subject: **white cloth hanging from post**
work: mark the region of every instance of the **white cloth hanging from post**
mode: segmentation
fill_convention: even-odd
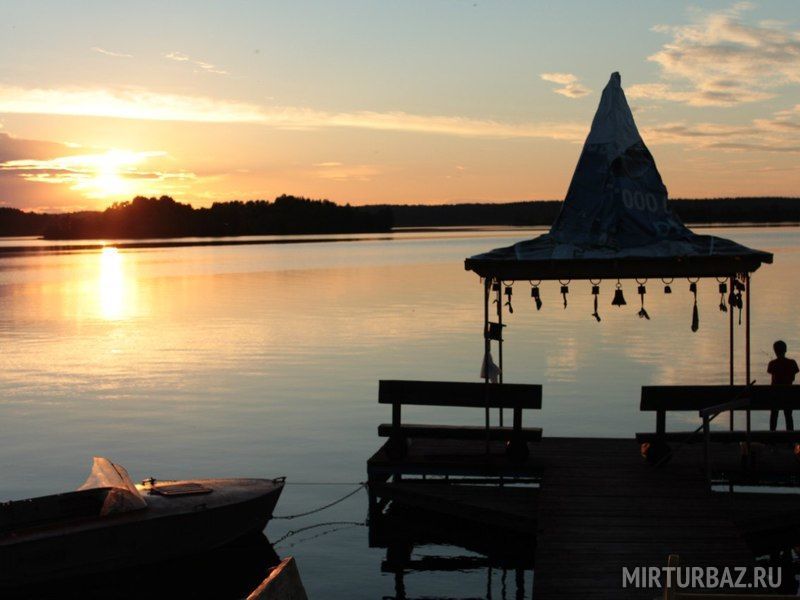
[[[494,361],[491,352],[487,351],[485,354],[481,369],[480,377],[484,379],[488,378],[491,383],[498,383],[499,378],[501,371]]]

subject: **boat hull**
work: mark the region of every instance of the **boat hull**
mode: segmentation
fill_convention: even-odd
[[[260,532],[266,527],[282,490],[283,483],[269,480],[194,480],[211,488],[212,493],[178,498],[148,497],[148,509],[74,524],[69,527],[32,532],[0,541],[0,587],[13,587],[61,578],[80,576],[162,561],[215,549],[251,533]],[[245,486],[235,487],[224,482],[247,482]]]

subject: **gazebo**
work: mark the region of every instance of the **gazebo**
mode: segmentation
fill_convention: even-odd
[[[465,268],[478,274],[484,282],[484,378],[487,384],[494,373],[502,384],[503,340],[503,295],[510,302],[513,282],[528,280],[537,309],[541,306],[538,286],[544,280],[559,280],[565,303],[570,280],[587,280],[591,282],[595,305],[595,318],[600,321],[597,306],[601,280],[612,280],[616,287],[612,305],[625,305],[622,280],[636,280],[643,303],[646,279],[662,279],[667,293],[671,293],[670,285],[675,278],[687,278],[696,297],[692,329],[697,330],[697,281],[701,278],[716,278],[723,300],[722,309],[729,312],[729,383],[734,386],[734,308],[743,309],[745,317],[745,384],[750,382],[750,329],[751,275],[764,263],[772,263],[772,254],[743,246],[731,240],[709,235],[698,235],[685,226],[670,208],[667,192],[653,158],[638,131],[621,86],[620,74],[614,72],[605,88],[560,212],[549,232],[535,238],[466,258]],[[490,354],[492,341],[497,342],[499,369],[494,372]],[[495,319],[489,315],[493,294],[496,305]],[[642,304],[640,316],[650,319]]]

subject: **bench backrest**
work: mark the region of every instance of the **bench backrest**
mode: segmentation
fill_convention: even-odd
[[[749,407],[743,407],[737,410],[768,410],[788,408],[800,409],[800,385],[756,385],[752,386],[740,385],[705,385],[701,386],[643,386],[641,392],[640,411],[698,411],[708,407],[725,403],[743,397],[751,398]]]
[[[380,380],[379,385],[379,403],[385,404],[465,407],[519,408],[540,409],[542,405],[542,386],[526,384],[494,384],[463,382],[415,381],[405,380]]]

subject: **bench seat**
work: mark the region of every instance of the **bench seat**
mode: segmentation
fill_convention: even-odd
[[[542,409],[542,386],[531,384],[491,384],[468,382],[418,381],[404,380],[380,380],[379,385],[379,404],[392,404],[427,406],[484,408],[488,406],[494,408],[521,409]]]
[[[643,386],[641,390],[640,410],[653,412],[696,411],[712,406],[721,404],[745,397],[751,400],[749,407],[736,409],[741,412],[748,410],[759,411],[778,409],[800,409],[800,386],[796,385],[775,386],[771,385],[696,385],[692,386],[681,385],[679,386]]]
[[[693,441],[699,443],[703,442],[704,438],[702,431],[698,432],[680,431],[682,432],[668,432],[660,433],[652,432],[636,433],[636,439],[638,443],[651,443],[656,441],[673,442],[689,442]],[[800,431],[750,431],[749,442],[770,443],[779,443],[800,442]],[[744,431],[712,430],[709,435],[710,441],[723,443],[744,442],[748,440],[748,434]]]
[[[483,440],[487,438],[487,429],[483,426],[432,425],[412,424],[402,424],[396,429],[389,423],[379,425],[378,434],[382,437],[390,437],[397,431],[407,438]],[[513,439],[538,442],[542,437],[542,429],[526,427],[515,431],[513,427],[507,427],[491,426],[488,431],[489,439],[495,441],[505,441]]]

